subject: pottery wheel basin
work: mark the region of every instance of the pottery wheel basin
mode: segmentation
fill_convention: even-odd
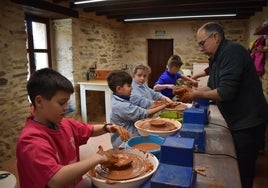
[[[151,134],[154,134],[159,136],[164,137],[175,134],[181,127],[182,126],[180,122],[174,119],[166,118],[144,118],[146,119],[139,120],[135,122],[134,126],[136,127],[138,131],[141,136],[147,136]],[[151,122],[153,122],[154,126],[153,126]],[[162,125],[164,124],[164,126],[160,126],[162,123]],[[161,122],[165,122],[165,125],[164,123]],[[157,122],[155,121],[156,119],[157,121]]]
[[[101,165],[96,166],[96,171],[98,175],[107,179],[114,180],[125,180],[134,178],[142,175],[152,169],[152,165],[150,162],[143,158],[137,155],[129,153],[125,153],[127,154],[120,154],[120,158],[123,160],[117,163],[119,164],[110,167],[106,167]]]

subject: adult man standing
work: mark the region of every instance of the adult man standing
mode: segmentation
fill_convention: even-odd
[[[209,78],[207,86],[199,90],[185,90],[178,94],[183,102],[188,102],[197,98],[210,99],[215,101],[227,124],[232,134],[237,155],[241,181],[243,188],[252,188],[254,177],[256,161],[258,154],[258,145],[263,134],[268,120],[268,106],[262,91],[262,87],[251,58],[249,52],[242,46],[225,38],[223,27],[219,24],[214,22],[209,22],[200,27],[197,33],[198,44],[202,52],[210,57],[209,60]]]

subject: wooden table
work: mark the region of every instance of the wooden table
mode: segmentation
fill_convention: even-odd
[[[227,127],[226,123],[218,109],[216,105],[210,105],[209,108],[210,114],[209,123],[205,127],[206,136],[205,139],[205,153],[200,153],[194,152],[194,161],[193,168],[205,168],[205,176],[203,175],[197,174],[196,181],[196,188],[241,188],[241,184],[236,154],[231,133]],[[148,182],[141,188],[152,188]]]
[[[80,92],[81,108],[81,112],[82,120],[85,122],[87,122],[87,114],[86,91],[104,91],[105,93],[105,108],[106,122],[110,122],[111,105],[112,91],[109,89],[108,84],[106,80],[90,80],[88,81],[82,82],[78,82],[78,83],[80,86]]]
[[[206,146],[205,153],[194,153],[194,168],[199,167],[205,168],[205,176],[197,174],[196,184],[196,188],[241,188],[241,184],[239,172],[238,165],[236,158],[236,154],[231,133],[227,127],[226,123],[218,109],[216,105],[209,105],[210,114],[209,123],[205,126],[206,136],[206,140],[205,142]],[[143,188],[152,188],[148,182],[141,187]],[[94,185],[91,186],[95,187]]]
[[[209,124],[205,125],[206,137],[206,149],[205,154],[198,153],[194,153],[194,167],[204,167],[206,170],[206,176],[197,175],[197,188],[217,187],[232,188],[241,188],[240,176],[239,173],[238,164],[236,158],[236,152],[234,146],[232,137],[230,132],[227,127],[226,123],[218,109],[214,104],[209,106],[210,113],[210,117]]]

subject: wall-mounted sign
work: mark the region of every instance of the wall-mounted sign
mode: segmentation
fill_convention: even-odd
[[[158,36],[164,36],[166,32],[165,30],[155,30],[155,35]]]

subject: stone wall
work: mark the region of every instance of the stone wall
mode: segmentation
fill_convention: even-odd
[[[26,40],[26,35],[24,21],[24,13],[21,7],[9,2],[8,0],[1,0],[0,3],[0,53],[0,163],[14,156],[15,154],[15,148],[18,135],[27,115],[29,115],[29,105],[27,97],[26,88],[25,90],[27,75],[27,63]]]
[[[124,55],[124,35],[122,29],[122,24],[111,20],[110,23],[107,19],[96,18],[96,16],[89,14],[85,14],[81,13],[79,19],[73,19],[73,65],[75,68],[74,76],[75,80],[86,80],[86,73],[90,67],[96,65],[97,69],[121,69],[122,59]]]
[[[128,65],[134,64],[138,62],[142,62],[147,63],[147,39],[174,39],[174,54],[180,55],[184,63],[183,68],[192,69],[192,64],[203,60],[208,58],[199,51],[196,39],[196,34],[197,30],[200,26],[209,20],[204,20],[202,21],[187,21],[169,22],[134,24],[128,24],[124,29],[124,33],[127,39],[127,43],[125,52],[124,57],[124,62],[128,62]],[[249,21],[233,20],[231,21],[220,21],[219,23],[223,25],[226,33],[226,37],[236,41],[245,45],[247,44],[248,22]],[[155,30],[165,30],[166,34],[163,36],[155,36]]]
[[[82,81],[86,81],[86,73],[88,72],[89,68],[96,65],[96,69],[107,69],[111,70],[116,69],[121,69],[122,62],[122,58],[124,55],[124,36],[122,30],[122,24],[114,21],[109,21],[106,19],[101,17],[97,17],[92,14],[86,14],[80,13],[80,19],[73,19],[73,56],[74,78],[77,82]],[[87,100],[88,114],[88,118],[91,122],[94,121],[104,121],[103,119],[99,119],[104,116],[105,111],[104,106],[104,92],[87,92],[87,98],[91,98],[91,100]],[[80,114],[80,97],[79,86],[75,84],[76,97],[77,105],[76,112]]]

